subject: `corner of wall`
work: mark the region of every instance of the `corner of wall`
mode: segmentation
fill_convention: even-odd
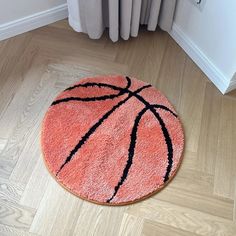
[[[230,91],[235,88],[236,88],[236,80],[232,82],[232,85],[227,78],[219,68],[206,56],[204,52],[200,50],[197,46],[184,32],[175,22],[170,33],[171,36],[188,55],[198,66],[215,85],[221,92],[223,94]]]

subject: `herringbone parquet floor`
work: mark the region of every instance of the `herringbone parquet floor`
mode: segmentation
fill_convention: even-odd
[[[98,41],[89,40],[86,35],[76,33],[71,30],[65,20],[56,23],[4,41],[0,43],[0,186],[0,235],[77,235],[81,236],[94,235],[108,236],[125,235],[153,235],[170,236],[174,235],[195,236],[205,235],[210,236],[224,235],[229,236],[236,235],[235,187],[236,183],[236,92],[223,96],[166,32],[141,32],[138,38],[113,44],[106,35]],[[108,207],[96,205],[80,200],[63,189],[52,179],[43,164],[39,143],[40,125],[45,112],[56,94],[82,77],[99,74],[123,74],[133,76],[149,82],[161,90],[173,104],[182,120],[185,132],[186,143],[183,163],[175,179],[163,190],[151,198],[136,204],[122,207]]]

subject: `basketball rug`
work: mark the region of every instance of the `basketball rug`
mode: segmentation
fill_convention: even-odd
[[[162,188],[172,179],[180,164],[184,143],[184,137],[181,124],[174,109],[165,96],[149,84],[136,79],[123,76],[101,76],[92,78],[85,78],[65,90],[53,101],[44,118],[41,135],[41,143],[44,160],[49,171],[64,188],[83,199],[100,204],[115,205],[123,205],[143,199],[153,194]]]

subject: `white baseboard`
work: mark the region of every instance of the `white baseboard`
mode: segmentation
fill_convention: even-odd
[[[179,26],[174,23],[172,29],[170,33],[171,36],[180,46],[188,55],[199,67],[223,94],[232,90],[234,88],[231,86],[236,86],[236,82],[230,86],[229,79],[221,72],[207,56],[203,53],[187,35],[183,32]]]
[[[68,15],[68,13],[67,4],[62,4],[62,5],[43,11],[25,17],[5,24],[0,25],[0,41],[17,35],[37,28],[53,23],[59,20],[65,19]]]

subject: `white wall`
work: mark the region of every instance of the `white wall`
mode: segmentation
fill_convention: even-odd
[[[16,35],[36,28],[56,21],[67,17],[67,9],[66,0],[16,0],[12,1],[6,0],[0,0],[0,40],[11,37]]]
[[[190,0],[179,0],[176,11],[174,26],[173,28],[179,30],[183,37],[186,37],[188,42],[197,49],[199,49],[199,53],[210,63],[212,67],[211,69],[216,71],[213,73],[218,73],[218,77],[222,77],[223,83],[229,84],[236,70],[236,1],[234,0],[223,1],[217,0],[207,0],[202,11],[201,11],[192,4]],[[209,78],[213,80],[218,78]]]
[[[44,11],[51,8],[58,6],[64,3],[66,3],[66,0],[16,0],[12,1],[6,0],[0,0],[0,24],[2,24],[25,17],[38,12]]]

